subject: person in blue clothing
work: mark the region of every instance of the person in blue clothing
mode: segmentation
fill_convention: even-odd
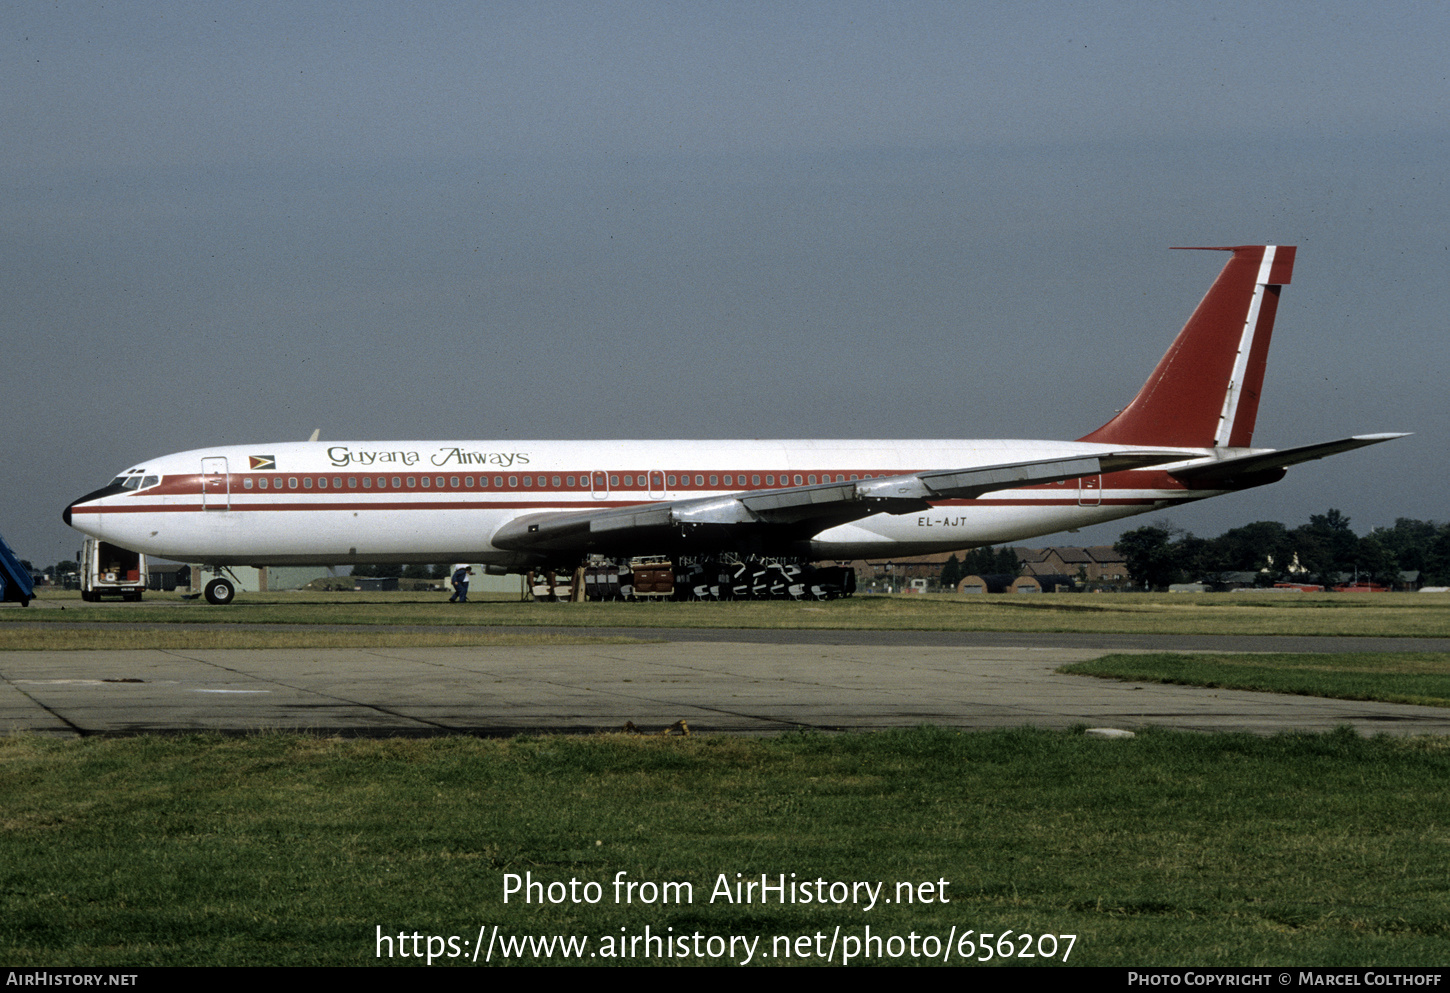
[[[469,583],[468,577],[473,575],[472,567],[460,566],[453,574],[451,578],[454,593],[449,602],[467,602],[467,594]]]

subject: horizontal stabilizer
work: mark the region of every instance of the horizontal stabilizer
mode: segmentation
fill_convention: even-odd
[[[1186,482],[1201,486],[1226,483],[1249,476],[1323,458],[1332,455],[1407,436],[1407,433],[1383,433],[1356,436],[1336,441],[1220,460],[1170,471],[1172,475]]]

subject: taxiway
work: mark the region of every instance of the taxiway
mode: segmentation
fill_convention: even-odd
[[[1207,731],[1320,731],[1347,724],[1364,733],[1450,733],[1450,711],[1437,708],[1102,680],[1055,673],[1057,667],[1115,650],[1152,648],[1105,635],[1106,644],[1073,644],[1080,636],[947,634],[955,644],[931,644],[933,633],[773,632],[758,641],[719,631],[695,639],[675,631],[673,641],[647,644],[508,647],[78,651],[17,651],[0,654],[0,731],[50,735],[286,731],[368,736],[602,731],[632,723],[642,730],[658,730],[683,719],[695,733],[776,733],[793,729],[868,730],[928,724],[966,729],[1029,725],[1063,728],[1081,724],[1131,729],[1152,725]],[[1315,650],[1286,639],[1211,639],[1221,651],[1269,641],[1276,650]]]

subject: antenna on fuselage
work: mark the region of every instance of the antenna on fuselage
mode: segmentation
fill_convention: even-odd
[[[320,432],[320,428],[315,428],[308,440],[310,442],[315,442],[319,440]]]

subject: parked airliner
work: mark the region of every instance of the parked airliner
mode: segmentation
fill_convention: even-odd
[[[204,448],[156,458],[121,473],[110,484],[71,503],[62,516],[74,528],[130,550],[209,566],[470,561],[500,573],[578,565],[587,555],[750,553],[817,560],[912,555],[1008,542],[1140,514],[1277,481],[1291,465],[1403,436],[1379,433],[1280,451],[1250,447],[1280,288],[1290,282],[1296,249],[1267,245],[1212,249],[1231,253],[1223,270],[1135,398],[1107,424],[1075,441],[982,440],[533,441],[501,440],[294,442]],[[220,575],[206,586],[209,602],[229,602],[235,586]]]

